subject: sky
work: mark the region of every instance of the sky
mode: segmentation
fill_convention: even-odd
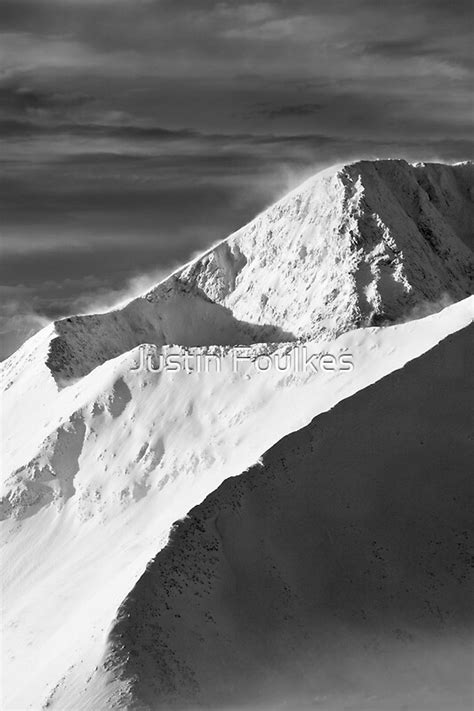
[[[0,229],[2,254],[0,268],[0,358],[6,357],[32,332],[58,316],[103,309],[131,294],[142,291],[191,256],[234,231],[304,178],[328,165],[358,158],[401,157],[411,160],[463,160],[472,158],[472,125],[473,11],[471,2],[430,0],[276,0],[252,3],[209,0],[0,0]]]

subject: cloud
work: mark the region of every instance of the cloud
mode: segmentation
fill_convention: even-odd
[[[20,284],[8,286],[0,286],[0,361],[5,359],[21,346],[23,342],[29,338],[42,328],[50,324],[53,319],[74,314],[99,313],[122,307],[129,301],[145,293],[163,279],[172,271],[171,267],[167,269],[154,269],[128,278],[122,286],[115,288],[108,287],[91,275],[79,280],[67,280],[52,282],[43,282],[39,289]],[[69,292],[70,297],[62,300],[62,307],[58,313],[57,300],[54,296],[54,292],[59,293]]]
[[[53,112],[76,109],[90,101],[90,97],[83,95],[72,93],[60,93],[49,91],[41,91],[37,89],[32,89],[27,85],[23,85],[12,77],[0,81],[0,111],[18,116],[30,117],[34,117],[40,112],[44,111]]]
[[[402,0],[398,4],[367,0],[274,0],[236,3],[229,0],[2,0],[0,7],[0,116],[2,165],[0,209],[5,255],[0,271],[3,283],[29,282],[31,311],[48,317],[63,314],[88,295],[120,292],[136,272],[167,268],[237,228],[301,178],[326,165],[363,157],[404,157],[410,160],[459,160],[472,156],[471,3],[462,0],[454,7],[440,0]]]
[[[131,300],[144,294],[171,273],[172,269],[165,269],[159,268],[148,271],[148,272],[130,277],[122,287],[115,289],[111,289],[103,286],[95,291],[93,294],[81,294],[73,303],[73,313],[101,313],[115,308],[119,308],[123,306]]]
[[[267,108],[261,109],[261,113],[271,118],[282,118],[294,116],[311,116],[324,108],[324,104],[321,103],[311,102],[312,103],[296,104],[274,108]]]
[[[0,286],[0,360],[3,360],[13,353],[26,340],[49,323],[49,319],[35,311],[33,305],[35,298],[33,291],[22,285],[15,287]]]

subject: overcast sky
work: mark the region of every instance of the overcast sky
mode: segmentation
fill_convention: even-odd
[[[47,318],[110,303],[126,288],[146,285],[137,275],[153,273],[152,279],[238,227],[296,183],[320,167],[358,157],[458,160],[472,157],[472,3],[461,0],[398,0],[276,0],[250,3],[207,0],[0,0],[0,92],[1,154],[0,201],[2,244],[1,283],[3,355],[18,344],[24,333]]]

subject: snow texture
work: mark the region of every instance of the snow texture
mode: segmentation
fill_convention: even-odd
[[[264,455],[260,465],[224,483],[174,528],[169,544],[150,564],[122,605],[110,635],[105,666],[113,679],[122,679],[114,693],[129,697],[134,708],[291,709],[340,708],[378,711],[389,708],[469,709],[472,698],[470,638],[474,622],[473,581],[468,562],[473,543],[471,525],[474,494],[471,480],[473,372],[468,363],[474,346],[473,325],[444,340],[438,347],[313,420],[310,425],[282,439]]]

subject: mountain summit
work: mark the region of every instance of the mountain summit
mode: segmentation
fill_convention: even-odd
[[[51,372],[56,379],[82,376],[103,362],[144,342],[193,346],[217,344],[228,345],[334,337],[354,327],[395,323],[428,304],[438,308],[472,294],[474,263],[471,249],[474,230],[474,209],[472,199],[474,165],[410,164],[402,160],[362,161],[322,171],[253,219],[250,223],[173,274],[142,297],[135,299],[123,308],[105,314],[74,317],[57,321],[48,361]]]

